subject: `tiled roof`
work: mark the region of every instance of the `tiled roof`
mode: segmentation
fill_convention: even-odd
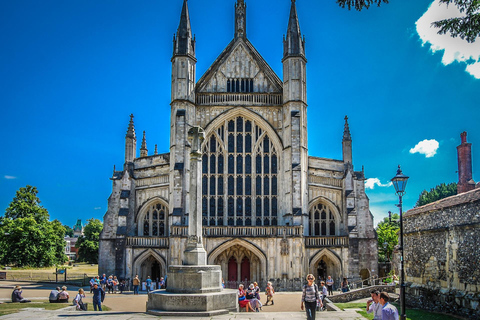
[[[450,207],[473,202],[480,200],[480,188],[478,188],[473,190],[452,196],[427,204],[426,205],[408,210],[403,216],[409,216],[426,212],[434,211],[439,210]]]

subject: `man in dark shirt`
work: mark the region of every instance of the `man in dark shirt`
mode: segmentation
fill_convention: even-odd
[[[99,311],[102,311],[101,305],[102,301],[102,295],[103,297],[105,293],[104,290],[95,283],[93,289],[92,288],[93,296],[93,301],[94,311],[97,311],[97,305]]]
[[[21,286],[16,286],[13,292],[12,293],[12,302],[17,302],[24,303],[31,302],[31,301],[24,298],[23,298],[21,294],[22,294]]]

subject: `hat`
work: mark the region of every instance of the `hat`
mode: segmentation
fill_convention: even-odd
[[[14,289],[20,290],[18,289],[22,289],[22,287],[18,285],[14,287],[16,288]]]
[[[254,289],[254,285],[252,284],[250,284],[249,289]]]

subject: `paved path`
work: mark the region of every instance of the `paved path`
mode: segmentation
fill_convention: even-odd
[[[26,308],[32,307],[33,309],[10,315],[0,317],[1,320],[33,319],[38,320],[62,319],[69,318],[75,319],[79,316],[82,320],[101,319],[130,320],[133,319],[146,319],[179,320],[179,317],[158,317],[145,314],[147,296],[145,292],[138,295],[134,295],[129,292],[122,294],[107,294],[104,303],[107,306],[111,308],[111,312],[85,312],[61,310],[52,311],[40,310],[34,310],[34,305],[25,305]],[[293,320],[302,319],[306,319],[305,313],[300,310],[301,293],[297,292],[280,292],[275,294],[274,299],[275,305],[264,306],[262,311],[258,313],[232,313],[228,315],[223,315],[211,317],[190,317],[186,320],[228,320],[233,319],[237,320],[258,319],[289,319]],[[20,283],[23,289],[23,297],[33,300],[48,299],[49,292],[57,286],[52,284]],[[365,319],[353,310],[341,312],[321,312],[317,313],[317,318],[321,319],[336,320],[350,320]],[[0,283],[0,301],[10,301],[10,296],[13,288],[17,283],[2,281]],[[72,300],[78,290],[78,287],[70,287],[69,285],[68,290]],[[87,296],[84,301],[92,303],[92,295],[85,287]],[[262,303],[266,300],[264,295],[261,295]]]

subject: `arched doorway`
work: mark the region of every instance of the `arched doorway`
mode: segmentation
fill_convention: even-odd
[[[218,246],[210,255],[208,259],[208,264],[213,264],[220,265],[222,270],[222,277],[229,282],[225,284],[230,288],[236,288],[240,282],[244,284],[246,278],[249,283],[256,281],[259,282],[266,279],[266,263],[265,256],[258,248],[247,242],[236,239]]]
[[[317,271],[317,278],[319,281],[322,280],[326,280],[326,279],[328,275],[328,270],[326,262],[322,259],[318,264]]]
[[[147,258],[141,263],[140,268],[139,276],[142,281],[146,280],[149,275],[152,280],[155,280],[163,275],[164,269],[163,271],[160,262],[152,256],[150,256]]]

